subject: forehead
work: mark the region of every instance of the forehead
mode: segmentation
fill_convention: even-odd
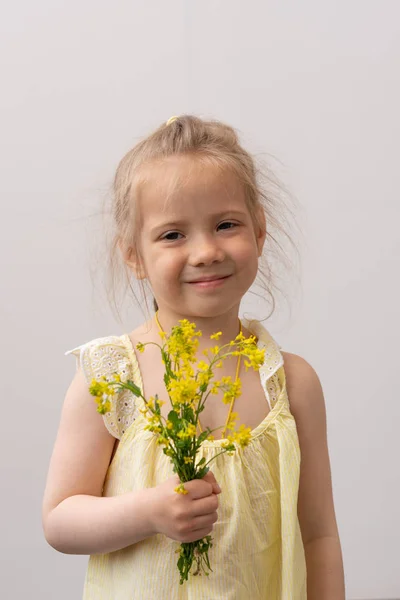
[[[150,217],[154,214],[164,213],[182,215],[195,209],[201,211],[211,209],[216,210],[245,209],[245,201],[243,187],[235,174],[226,166],[189,156],[173,156],[148,165],[142,174],[139,195],[139,207],[142,218]]]

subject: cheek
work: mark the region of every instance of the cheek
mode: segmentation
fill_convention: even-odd
[[[258,250],[257,245],[254,239],[250,237],[247,237],[239,241],[238,239],[232,246],[232,253],[236,258],[237,261],[241,263],[250,263],[253,261],[258,262]]]
[[[157,277],[158,280],[164,280],[169,278],[180,271],[181,267],[181,262],[178,257],[174,252],[168,251],[168,249],[160,249],[150,257],[148,263],[149,273],[151,273],[153,277]]]

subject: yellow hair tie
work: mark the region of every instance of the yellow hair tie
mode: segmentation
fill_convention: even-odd
[[[179,118],[178,116],[173,116],[166,122],[166,126],[170,125],[173,122]]]

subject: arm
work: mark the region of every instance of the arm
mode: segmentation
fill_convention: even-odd
[[[307,568],[307,600],[344,600],[345,596],[343,567],[341,549],[333,502],[330,464],[327,443],[326,413],[323,392],[318,376],[312,367],[302,358],[293,354],[283,353],[285,362],[285,370],[287,381],[287,387],[291,410],[296,422],[301,452],[301,467],[298,506],[298,514],[305,552]]]
[[[217,519],[218,495],[221,491],[211,471],[202,479],[186,483],[187,495],[177,494],[174,490],[180,479],[175,475],[157,486],[111,497],[102,497],[103,484],[114,446],[115,440],[108,432],[90,394],[82,373],[79,369],[66,395],[58,433],[50,465],[43,502],[43,528],[47,542],[60,552],[71,554],[99,554],[112,552],[129,546],[158,533],[182,542],[191,542],[210,534]]]
[[[155,534],[151,526],[149,516],[149,497],[153,489],[146,489],[135,493],[130,493],[108,498],[103,498],[85,494],[78,494],[67,498],[48,514],[45,527],[45,537],[49,544],[58,551],[68,554],[95,554],[112,552],[126,547]]]
[[[146,489],[108,498],[101,497],[104,480],[110,461],[115,440],[105,428],[102,416],[97,412],[95,403],[82,373],[79,369],[67,392],[53,453],[51,459],[43,501],[42,518],[45,537],[49,544],[61,552],[73,554],[91,554],[111,552],[139,541],[155,533],[150,518],[153,489]]]

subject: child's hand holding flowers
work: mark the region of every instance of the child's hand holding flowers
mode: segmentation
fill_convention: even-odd
[[[151,500],[151,523],[154,533],[161,533],[172,539],[189,544],[205,537],[211,533],[214,524],[217,520],[218,496],[221,490],[210,470],[203,478],[187,482],[185,486],[188,494],[177,494],[175,490],[180,478],[175,475],[153,489],[154,493]]]
[[[169,480],[157,488],[165,487],[167,496],[174,482],[174,491],[183,497],[175,495],[167,511],[171,515],[169,524],[162,518],[159,523],[160,531],[182,542],[179,551],[178,568],[180,572],[180,584],[187,580],[192,564],[196,561],[196,575],[211,569],[207,552],[212,545],[211,535],[207,535],[216,519],[216,511],[218,504],[216,482],[210,472],[206,458],[198,459],[198,450],[205,439],[213,439],[212,431],[208,428],[197,436],[200,415],[210,394],[217,394],[221,389],[224,403],[231,404],[241,393],[240,378],[233,381],[231,377],[223,377],[218,381],[213,380],[215,368],[220,368],[228,356],[244,357],[246,370],[250,367],[258,371],[264,360],[264,350],[259,350],[254,336],[247,338],[241,333],[230,343],[220,347],[216,345],[204,352],[206,360],[197,361],[198,338],[202,335],[193,323],[183,319],[178,326],[173,327],[170,336],[161,331],[162,345],[157,344],[165,367],[164,379],[172,409],[165,418],[161,413],[161,406],[165,403],[156,396],[146,399],[137,385],[131,381],[123,381],[117,372],[112,381],[93,381],[90,390],[98,402],[98,412],[104,414],[110,410],[112,397],[118,389],[127,389],[145,402],[142,411],[147,420],[146,428],[157,436],[157,443],[163,447],[163,451],[171,460],[176,477]],[[226,452],[233,454],[237,447],[245,447],[251,439],[251,430],[243,425],[235,432],[236,414],[232,412],[225,428],[232,431],[221,445],[221,451],[212,458]],[[211,340],[218,341],[221,332],[211,335]],[[137,348],[141,353],[147,344],[138,343]]]

